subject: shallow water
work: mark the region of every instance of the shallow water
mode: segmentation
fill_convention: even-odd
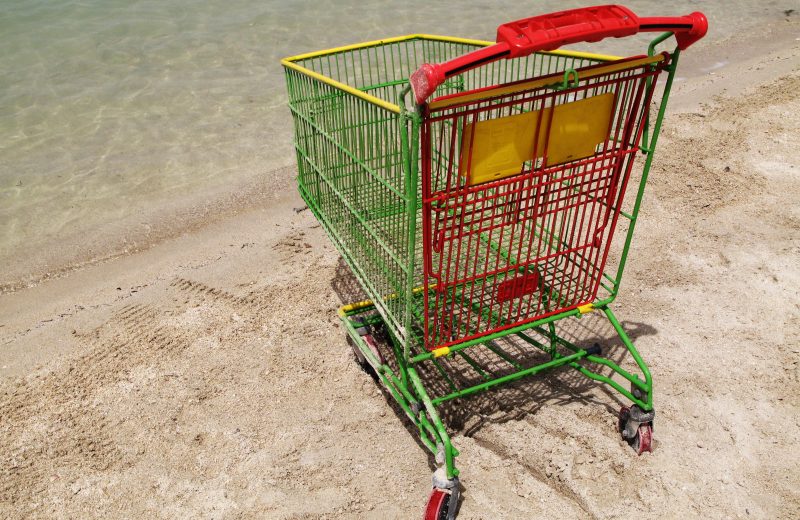
[[[422,1],[362,3],[342,0],[281,2],[155,0],[4,0],[0,12],[0,28],[4,48],[0,56],[0,215],[0,265],[14,266],[48,269],[59,268],[57,257],[43,267],[42,251],[55,248],[68,236],[125,235],[132,217],[141,226],[150,227],[153,214],[178,203],[225,193],[242,182],[293,162],[290,121],[279,60],[283,56],[354,42],[415,32],[423,32],[491,39],[497,24],[541,12],[573,7],[577,2],[545,1],[532,8],[514,2],[486,2],[471,0],[447,6]],[[663,2],[637,0],[627,4],[641,15],[673,15],[703,9],[712,21],[712,39],[726,38],[762,21],[782,19],[784,11],[797,6],[796,1],[672,2],[666,9]],[[590,48],[602,52],[641,52],[643,38],[601,43]],[[97,257],[108,253],[102,249],[89,252]]]

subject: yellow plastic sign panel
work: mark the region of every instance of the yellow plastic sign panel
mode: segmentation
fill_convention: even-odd
[[[547,145],[547,165],[558,164],[588,157],[594,155],[597,145],[607,140],[613,115],[614,93],[607,93],[539,110],[466,124],[462,136],[460,164],[460,175],[466,177],[469,185],[476,185],[522,173],[524,162],[544,156],[546,141]]]

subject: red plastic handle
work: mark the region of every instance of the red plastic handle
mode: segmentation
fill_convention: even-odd
[[[581,42],[596,42],[609,37],[619,38],[647,31],[670,31],[674,33],[680,49],[684,50],[707,34],[708,23],[705,15],[699,12],[680,17],[663,17],[641,18],[625,7],[616,4],[575,9],[537,16],[504,24],[498,27],[496,44],[472,52],[441,64],[424,64],[411,75],[410,81],[417,103],[421,104],[448,78],[497,59],[522,57],[537,51],[556,49],[564,45]]]

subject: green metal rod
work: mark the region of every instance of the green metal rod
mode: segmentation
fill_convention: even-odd
[[[402,346],[396,337],[390,326],[386,328],[389,334],[389,338],[395,358],[399,360],[402,358]],[[408,381],[405,363],[398,361],[398,366],[400,371],[404,389],[408,387]],[[378,315],[382,324],[383,322],[382,316]],[[409,396],[409,400],[413,402],[413,400]]]
[[[433,453],[436,454],[436,448],[435,435],[430,435],[433,431],[432,427],[425,421],[418,419],[402,397],[398,393],[396,389],[403,387],[390,384],[385,374],[377,373],[384,385],[389,391],[401,407],[412,422],[417,426],[420,431],[420,438],[425,446]],[[429,433],[425,430],[431,430]]]
[[[588,355],[586,351],[583,350],[579,352],[568,356],[564,356],[536,366],[483,383],[433,399],[433,404],[439,404],[445,401],[474,394],[488,389],[494,386],[520,379],[526,376],[540,372],[547,369],[564,365]]]
[[[485,347],[502,359],[517,369],[521,369],[522,365],[513,360],[513,358],[504,352],[501,348],[497,346],[491,341],[484,342]]]
[[[577,308],[572,310],[561,313],[539,320],[529,323],[520,325],[461,343],[450,347],[450,353],[454,353],[469,347],[516,333],[544,324],[566,318],[572,316],[580,315],[580,311]],[[410,363],[415,364],[435,357],[433,352],[426,352],[410,358]]]
[[[408,391],[408,387],[396,376],[388,365],[380,363],[370,349],[366,348],[362,339],[349,319],[342,319],[348,333],[376,371],[381,381],[398,403],[412,422],[420,429],[420,436],[423,442],[434,455],[437,451],[436,444],[438,437],[436,430],[427,420],[424,416],[417,417],[411,408],[410,404],[419,404]]]
[[[455,463],[454,459],[458,452],[453,447],[450,439],[433,403],[425,390],[423,385],[415,368],[411,365],[409,368],[409,376],[413,386],[425,406],[427,412],[434,424],[444,447],[447,478],[451,479],[459,475],[459,470],[455,467]]]
[[[524,333],[519,333],[518,336],[519,337],[528,343],[538,348],[544,352],[549,354],[550,350],[542,343],[538,341]],[[543,335],[547,335],[546,332],[538,330],[538,327],[536,331]]]
[[[362,280],[362,284],[367,292],[370,296],[373,302],[380,302],[380,293],[366,276],[359,263],[355,262],[348,249],[343,246],[343,240],[327,218],[317,207],[312,198],[308,196],[307,192],[300,187],[301,196],[317,219],[322,224],[322,228],[337,248],[342,257],[353,272]]]
[[[673,32],[665,32],[660,35],[651,41],[648,47],[648,56],[654,56],[655,52],[655,47],[673,35]]]
[[[317,132],[329,142],[338,150],[356,164],[360,166],[371,178],[380,183],[387,189],[393,192],[398,196],[403,197],[399,191],[349,150],[342,145],[327,132],[323,130],[313,123],[306,115],[295,109],[291,108],[293,115],[303,120],[308,124],[314,127]],[[315,166],[319,172],[324,171],[324,168],[320,168]]]
[[[484,381],[488,381],[490,379],[489,376],[475,360],[464,351],[458,353],[480,376]]]
[[[643,131],[642,144],[639,148],[645,153],[651,153],[652,149],[647,144],[649,140],[649,111],[647,109]],[[665,32],[658,36],[658,37],[651,41],[648,47],[648,56],[654,56],[656,46],[674,34],[671,32]],[[652,82],[652,78],[648,77],[646,83],[648,90],[650,89]]]
[[[408,220],[407,253],[408,266],[406,283],[404,327],[405,337],[403,343],[403,357],[398,362],[403,365],[402,374],[406,377],[409,354],[410,333],[413,322],[413,304],[415,280],[416,240],[417,191],[418,177],[418,162],[417,158],[419,142],[419,114],[407,114],[405,107],[405,98],[410,90],[410,86],[406,86],[399,95],[399,104],[401,108],[401,112],[398,122],[400,126],[401,146],[404,155],[405,181],[405,195],[407,203],[406,214]],[[409,120],[411,122],[412,132],[409,143],[408,124]]]
[[[678,61],[680,50],[676,48],[672,55],[672,60],[668,68],[669,72],[654,128],[652,138],[648,148],[649,152],[644,166],[636,198],[633,209],[631,213],[631,219],[622,252],[616,276],[617,283],[615,284],[614,291],[610,297],[596,304],[598,306],[606,305],[614,301],[618,292],[625,266],[643,197],[644,192],[661,128]]]
[[[628,391],[609,381],[603,381],[608,383],[627,397],[647,410],[653,409],[652,390],[652,377],[648,367],[611,309],[606,306],[601,307],[595,304],[607,317],[644,376],[644,383],[635,375],[628,372],[620,367],[615,363],[605,358],[591,355],[585,357],[589,361],[607,366],[643,391],[647,392],[647,401],[643,402],[635,398]],[[579,347],[559,337],[559,343],[576,352],[582,351]],[[523,334],[517,334],[531,344],[539,343]],[[545,336],[545,331],[537,331]]]
[[[644,409],[648,410],[653,407],[634,397],[632,393],[607,376],[596,373],[581,365],[577,362],[573,361],[566,364],[580,372],[585,376],[593,380],[605,383],[607,384]],[[524,334],[517,335],[527,342],[535,346],[545,352],[550,352],[541,343],[530,337]],[[624,371],[618,373],[638,386],[643,384],[636,377],[631,375]],[[584,359],[590,361],[605,364],[600,361],[606,361],[606,359],[591,355],[587,355]],[[571,348],[563,339],[559,337],[560,342],[575,352],[582,350],[572,344]],[[556,352],[553,357],[560,358],[564,356]],[[539,333],[544,333],[544,330]],[[646,391],[646,388],[641,389]]]
[[[602,309],[617,332],[630,353],[636,362],[644,377],[647,393],[647,402],[645,406],[646,411],[653,408],[653,387],[651,374],[647,366],[642,359],[638,351],[635,347],[610,308],[606,307]],[[643,390],[645,389],[637,384]]]
[[[342,194],[341,191],[333,186],[330,186],[331,191],[335,194],[346,208],[352,213],[358,217],[363,227],[369,234],[383,249],[398,265],[401,270],[405,271],[407,268],[395,254],[393,248],[390,247],[381,236],[379,232],[375,230],[373,226],[369,225],[365,219],[363,219],[357,209],[352,206],[347,200],[347,197]],[[314,168],[318,168],[311,158],[303,154],[305,158]]]
[[[441,365],[439,361],[435,359],[431,360],[435,367],[451,389],[453,391],[457,390],[457,387],[453,381]]]
[[[571,367],[576,369],[586,377],[593,380],[607,384],[613,388],[618,392],[642,408],[643,410],[648,411],[652,409],[652,406],[634,397],[632,393],[623,387],[618,383],[609,377],[596,373],[577,363],[570,363]]]
[[[594,355],[590,355],[585,358],[588,361],[606,366],[610,368],[621,376],[634,384],[642,390],[647,391],[646,384],[643,382],[636,376],[628,372],[609,359]],[[580,347],[556,335],[556,341],[573,352],[578,352],[582,350]],[[518,335],[524,339],[529,337],[523,334]],[[537,331],[544,335],[546,331],[541,331],[537,329]],[[531,337],[529,341],[535,341]]]

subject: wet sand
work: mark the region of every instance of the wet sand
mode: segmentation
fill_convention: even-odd
[[[253,197],[132,253],[121,255],[0,296],[1,385],[0,390],[0,515],[5,517],[70,518],[418,518],[429,490],[431,462],[374,382],[354,363],[334,309],[357,292],[345,266],[295,192],[292,169],[272,171]],[[794,397],[800,390],[800,267],[800,160],[797,153],[800,130],[800,46],[794,21],[747,47],[722,43],[707,47],[704,56],[686,56],[657,154],[620,297],[615,308],[654,373],[657,415],[654,453],[636,457],[614,431],[619,397],[569,371],[558,371],[461,402],[450,418],[465,488],[460,518],[628,518],[645,514],[669,518],[797,518],[800,513],[800,411]],[[605,340],[612,356],[622,355],[609,327],[591,316],[573,326],[579,341]]]

